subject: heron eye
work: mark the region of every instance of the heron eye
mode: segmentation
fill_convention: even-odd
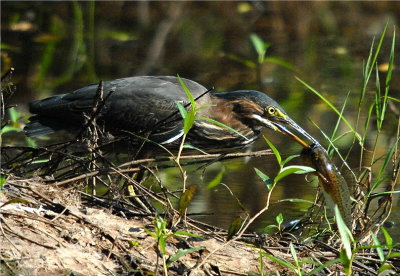
[[[267,110],[270,115],[276,115],[276,109],[274,107],[270,106],[266,108],[268,109]]]

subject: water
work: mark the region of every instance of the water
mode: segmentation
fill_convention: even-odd
[[[31,100],[75,89],[91,82],[134,75],[138,73],[153,75],[180,75],[197,81],[218,91],[241,89],[258,89],[264,91],[280,103],[295,121],[323,144],[328,145],[313,122],[329,135],[333,130],[338,116],[294,78],[299,77],[320,91],[340,109],[349,91],[351,91],[345,113],[351,124],[355,125],[357,101],[361,85],[362,65],[367,56],[373,36],[378,36],[389,19],[389,35],[396,22],[395,12],[399,13],[399,7],[395,2],[373,3],[366,2],[348,3],[315,2],[305,3],[260,3],[252,5],[238,2],[221,3],[215,2],[189,2],[185,4],[148,2],[96,3],[94,7],[87,3],[48,3],[36,2],[32,4],[8,2],[2,4],[2,43],[7,46],[2,49],[2,72],[10,65],[16,68],[13,80],[18,88],[10,104],[17,103],[19,112],[27,112],[26,104]],[[236,197],[250,214],[254,214],[264,206],[267,194],[265,185],[254,172],[255,167],[270,176],[276,175],[278,168],[274,157],[239,159],[221,162],[208,167],[204,171],[196,171],[197,166],[188,167],[189,183],[200,186],[189,212],[213,214],[199,217],[204,221],[217,226],[227,228],[233,218],[242,212],[237,202]],[[274,223],[276,214],[283,213],[286,222],[303,215],[309,206],[305,203],[278,202],[283,199],[298,198],[313,201],[317,190],[317,184],[307,182],[304,176],[296,175],[283,179],[272,194],[271,207],[251,228],[257,230]],[[291,64],[294,71],[268,61],[263,65],[258,80],[256,70],[228,57],[230,55],[255,62],[257,57],[249,39],[250,33],[256,33],[271,45],[266,56],[281,59]],[[301,148],[287,138],[265,129],[265,134],[285,156],[300,153]],[[395,137],[396,116],[390,113],[377,151],[382,154],[387,151],[388,142]],[[180,187],[181,183],[177,170],[172,169],[159,172],[164,185],[172,189]],[[223,167],[225,171],[222,185],[212,190],[206,188],[207,184]],[[398,196],[395,196],[393,214],[390,219],[398,226],[400,209]],[[350,135],[337,144],[344,154],[353,141]],[[355,150],[348,161],[353,168],[358,167],[359,153]],[[380,62],[387,63],[390,36],[383,45],[384,55]],[[399,96],[398,73],[393,79],[393,96]],[[261,139],[254,145],[253,150],[267,148],[266,143]],[[368,146],[372,147],[375,133],[372,129],[367,136]],[[167,32],[166,36],[155,36],[159,30]],[[340,134],[348,130],[343,124],[339,128]],[[372,87],[367,92],[367,98],[372,94]],[[94,17],[90,14],[93,7]],[[300,163],[296,158],[294,164]]]

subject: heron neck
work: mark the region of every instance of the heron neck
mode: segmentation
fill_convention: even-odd
[[[253,126],[242,116],[243,114],[238,113],[235,107],[237,101],[216,96],[215,94],[210,94],[210,100],[206,103],[199,103],[198,107],[200,107],[197,115],[200,119],[196,121],[191,133],[194,135],[201,136],[204,143],[224,143],[224,146],[234,147],[243,146],[255,140],[259,134],[259,130]],[[218,122],[217,124],[206,120],[201,120],[201,117],[205,117]],[[202,104],[204,108],[201,108]],[[233,128],[236,131],[232,131]]]

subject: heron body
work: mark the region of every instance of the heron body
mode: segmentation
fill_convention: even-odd
[[[262,127],[266,127],[282,133],[290,137],[305,147],[309,145],[292,132],[294,130],[313,142],[317,141],[295,123],[287,114],[279,104],[262,92],[251,90],[242,90],[230,92],[208,92],[205,87],[193,81],[186,79],[182,79],[197,102],[198,110],[195,116],[209,118],[223,124],[217,124],[204,120],[196,120],[187,137],[187,143],[200,148],[236,148],[252,143],[258,136]],[[107,98],[97,117],[97,121],[104,125],[105,129],[114,135],[125,135],[132,133],[138,136],[143,136],[157,143],[172,147],[178,145],[183,134],[183,121],[177,107],[177,101],[190,109],[189,100],[177,77],[169,76],[138,76],[104,82],[104,98]],[[62,94],[30,103],[30,112],[35,114],[25,129],[28,136],[36,136],[48,134],[61,129],[77,129],[81,128],[87,114],[92,112],[95,101],[98,84],[92,84],[66,94]],[[106,97],[112,91],[111,96]]]

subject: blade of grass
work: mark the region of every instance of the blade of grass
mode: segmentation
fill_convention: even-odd
[[[185,83],[179,75],[178,73],[177,78],[178,76],[178,80],[187,96],[190,101],[192,109],[196,110],[196,103],[194,98],[192,94],[188,88]]]
[[[225,173],[225,167],[222,167],[218,174],[207,184],[207,188],[210,189],[212,189],[219,185],[221,182]]]
[[[379,123],[381,128],[383,123],[386,111],[388,98],[388,93],[389,93],[393,70],[395,53],[395,43],[396,35],[395,37],[395,32],[394,30],[391,48],[389,59],[389,67],[386,75],[385,86],[385,92],[381,108],[380,121]]]
[[[387,228],[381,227],[381,231],[383,234],[385,238],[386,244],[389,248],[392,247],[393,243],[393,238],[391,237],[386,229]]]
[[[296,155],[292,155],[288,157],[283,161],[282,161],[281,165],[283,166],[290,161],[295,158],[301,156],[297,154]]]
[[[350,261],[352,258],[353,251],[352,253],[354,239],[351,232],[346,225],[346,224],[341,215],[339,209],[337,205],[335,205],[335,212],[336,222],[339,230],[340,238],[341,236],[342,245],[346,254],[346,256]]]
[[[364,144],[368,130],[371,119],[374,106],[374,104],[371,104],[368,111],[367,117],[365,121],[363,133],[362,138],[362,143],[364,146]],[[361,156],[360,161],[364,160],[363,159],[362,157],[363,155],[363,151],[361,151]]]
[[[398,102],[400,102],[400,99],[390,96],[388,96],[388,99]]]
[[[371,60],[373,49],[374,43],[374,39],[373,41],[370,49],[370,53],[367,62],[365,66],[365,71],[366,75],[364,74],[362,91],[360,101],[360,105],[361,105],[364,98],[368,83],[371,76],[378,57],[381,50],[382,45],[386,32],[388,25],[387,23],[382,33],[376,49],[372,59]]]
[[[271,149],[276,157],[277,160],[279,165],[282,167],[282,158],[279,152],[276,147],[272,144],[272,142],[268,140],[264,135],[263,137],[265,141],[266,141],[268,145]]]
[[[374,249],[376,249],[378,255],[381,262],[383,262],[385,259],[383,250],[381,245],[376,235],[372,232],[371,233],[372,239],[375,246],[378,246]]]
[[[261,179],[267,187],[268,190],[270,190],[273,184],[273,180],[267,175],[263,173],[263,172],[256,168],[254,168],[254,169],[256,173]]]
[[[266,253],[262,253],[263,255],[283,266],[292,270],[292,271],[296,271],[297,270],[296,267],[289,263],[284,260],[278,258]]]
[[[335,136],[340,124],[340,118],[343,117],[344,110],[347,104],[347,101],[350,94],[350,92],[347,93],[347,94],[341,110],[340,112],[340,116],[339,116],[334,128],[333,132],[332,130],[331,140],[333,141],[335,140]],[[331,145],[330,143],[327,150],[329,152]]]
[[[196,119],[195,114],[195,110],[193,109],[191,109],[186,115],[184,119],[184,135],[187,135],[190,130],[193,126]]]
[[[327,267],[328,267],[336,263],[340,262],[340,259],[338,258],[336,259],[335,259],[328,261],[325,263],[317,267],[305,275],[309,276],[314,275],[319,275],[318,272],[319,272]]]
[[[293,165],[294,166],[290,166],[284,167],[274,179],[274,182],[277,183],[282,179],[287,176],[291,174],[304,174],[315,171],[315,169],[310,167],[305,166]]]
[[[322,130],[314,121],[311,121],[315,127],[317,127],[320,131],[324,137],[326,139],[327,139],[330,144],[339,157],[342,161],[345,166],[349,169],[349,171],[353,173],[354,177],[356,177],[355,176],[352,170],[348,164],[347,164],[346,160],[342,155],[337,147],[335,146],[334,141],[331,141],[328,135],[323,131]]]
[[[381,108],[382,110],[382,104],[381,95],[380,82],[378,66],[376,64],[376,79],[375,84],[376,88],[375,93],[375,106],[376,122],[376,126],[379,133],[381,130],[381,124],[382,120],[381,119],[382,113]]]
[[[362,88],[361,89],[359,101],[358,106],[357,116],[355,128],[357,129],[359,124],[359,121],[361,113],[361,108],[364,101],[365,96],[368,84],[375,65],[380,52],[388,24],[387,23],[382,33],[376,49],[374,54],[373,52],[375,41],[375,37],[373,40],[371,44],[369,55],[366,63],[364,63],[363,68]]]
[[[299,260],[295,249],[293,245],[293,243],[290,243],[289,245],[290,251],[295,263],[296,267],[297,267],[296,272],[298,275],[302,275],[301,274],[299,263]]]
[[[256,63],[250,60],[245,59],[233,54],[232,54],[227,53],[222,55],[232,60],[243,64],[247,67],[254,69],[257,67]]]
[[[386,169],[390,162],[395,151],[396,145],[400,140],[400,137],[398,137],[397,140],[392,146],[390,150],[387,154],[385,159],[372,186],[372,187],[368,192],[368,196],[370,196],[373,191],[382,184],[387,177],[385,174]]]
[[[341,115],[341,111],[340,113],[337,108],[327,99],[320,93],[315,89],[304,81],[298,77],[296,77],[296,79],[311,91],[315,94],[327,104],[343,121],[354,134],[358,141],[361,141],[361,137],[360,135],[353,127],[345,117]]]
[[[176,104],[183,119],[185,119],[187,114],[187,112],[183,105],[179,102],[176,102]]]
[[[205,248],[203,247],[191,247],[193,248],[185,249],[179,249],[177,253],[169,258],[167,261],[167,265],[171,265],[172,263],[176,261],[180,258],[187,254],[193,253],[197,251],[203,250]]]
[[[258,63],[260,64],[264,63],[265,59],[265,55],[267,51],[267,49],[272,45],[269,43],[267,43],[262,40],[258,35],[253,33],[253,34],[250,35],[250,39],[257,53],[258,57]]]
[[[295,198],[288,198],[286,199],[278,200],[277,203],[280,202],[286,202],[297,203],[301,203],[314,204],[314,201],[307,200],[303,199]]]
[[[287,69],[298,73],[299,69],[289,62],[277,57],[268,57],[263,60],[266,62],[270,62],[281,66]]]

